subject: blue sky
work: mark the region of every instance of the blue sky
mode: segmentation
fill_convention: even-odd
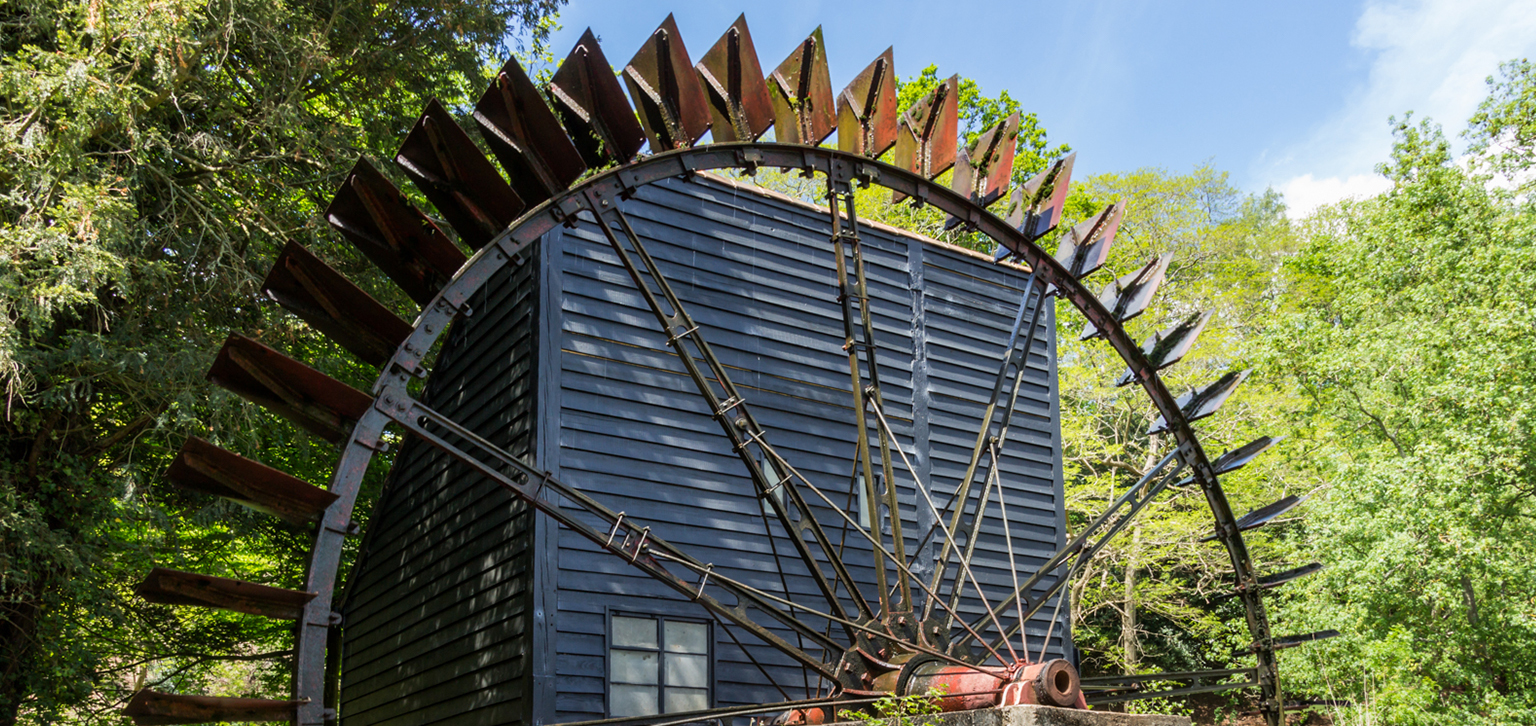
[[[1209,160],[1246,190],[1280,189],[1297,214],[1340,197],[1372,194],[1384,185],[1372,170],[1390,151],[1388,116],[1411,110],[1441,122],[1451,134],[1459,133],[1501,60],[1536,56],[1536,0],[1459,0],[1316,2],[988,2],[939,0],[868,3],[777,0],[750,4],[690,1],[570,0],[550,45],[562,57],[589,25],[599,37],[611,63],[622,65],[670,11],[695,59],[744,11],[764,68],[775,66],[817,25],[823,26],[834,88],[839,89],[886,47],[894,44],[897,72],[907,78],[928,64],[975,79],[989,96],[1005,88],[1044,124],[1053,143],[1065,141],[1078,150],[1079,175],[1156,166],[1180,172]]]

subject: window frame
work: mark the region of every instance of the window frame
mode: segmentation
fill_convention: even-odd
[[[613,713],[613,653],[616,647],[613,642],[614,628],[613,621],[615,617],[641,618],[655,621],[657,625],[657,650],[618,645],[617,649],[639,652],[652,652],[657,654],[657,681],[655,685],[658,711],[656,716],[665,716],[666,692],[670,685],[666,681],[666,622],[671,621],[701,624],[705,627],[706,661],[706,692],[707,708],[716,708],[717,680],[715,633],[713,619],[658,612],[604,606],[603,694],[605,718],[618,718]],[[674,688],[693,688],[693,686],[677,685]],[[619,683],[618,685],[651,685]],[[640,719],[646,716],[633,716]]]

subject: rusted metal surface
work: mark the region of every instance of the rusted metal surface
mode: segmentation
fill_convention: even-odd
[[[927,696],[935,698],[936,704],[941,712],[967,711],[999,705],[1005,687],[1010,682],[1013,669],[1005,667],[995,668],[967,668],[929,659],[915,658],[899,671],[891,674],[894,681],[889,691],[898,695]]]
[[[951,186],[955,191],[968,195],[981,207],[988,207],[1000,199],[1008,187],[1011,179],[1020,123],[1020,113],[1016,110],[1011,115],[988,128],[980,134],[960,152]]]
[[[166,479],[180,488],[229,499],[256,510],[270,513],[294,525],[305,525],[319,520],[327,507],[337,499],[336,495],[285,473],[221,448],[200,438],[189,436],[166,474]]]
[[[843,151],[872,158],[878,158],[896,144],[898,130],[898,117],[896,93],[897,78],[894,71],[893,48],[888,48],[859,73],[837,97],[837,118],[838,148]]]
[[[1289,495],[1277,501],[1249,512],[1231,524],[1232,529],[1239,532],[1252,530],[1266,525],[1298,506],[1306,500],[1307,496]],[[1201,538],[1201,543],[1216,540],[1218,535],[1214,534]],[[1240,590],[1244,587],[1244,583],[1239,583]],[[1253,584],[1257,585],[1257,578]]]
[[[1109,282],[1101,293],[1099,299],[1121,323],[1133,319],[1146,310],[1165,276],[1167,268],[1173,257],[1172,252],[1153,259],[1134,272]],[[1080,340],[1088,340],[1102,335],[1094,324],[1088,322],[1080,336]]]
[[[327,681],[337,673],[328,669],[327,647],[335,625],[331,619],[341,557],[347,536],[354,531],[352,516],[356,498],[373,455],[388,449],[381,437],[387,420],[375,406],[366,411],[352,431],[350,440],[344,445],[329,488],[338,498],[326,511],[317,528],[306,578],[305,590],[317,595],[306,604],[295,637],[295,671],[293,696],[306,702],[299,707],[296,723],[300,726],[321,726],[334,719],[334,712],[327,714],[323,697]],[[481,256],[481,260],[490,260],[491,256]],[[463,280],[467,275],[462,274],[456,279]]]
[[[899,695],[934,696],[939,710],[945,712],[963,711],[1003,706],[1040,705],[1068,708],[1085,708],[1079,675],[1074,667],[1066,660],[1056,659],[1035,663],[1019,663],[997,667],[962,667],[923,658],[915,658],[902,667],[890,691]]]
[[[1082,709],[1087,707],[1081,687],[1079,674],[1070,663],[1061,658],[1024,666],[1006,687],[998,705],[1005,706],[1028,704]]]
[[[278,700],[169,694],[146,689],[137,692],[122,713],[133,719],[136,726],[161,726],[175,724],[194,724],[220,722],[292,721],[299,706],[306,702],[299,700]]]
[[[1263,589],[1270,589],[1318,572],[1324,569],[1324,564],[1317,562],[1313,562],[1306,565],[1270,575],[1260,578],[1258,584]]]
[[[155,567],[136,588],[135,593],[148,602],[160,604],[203,606],[268,617],[276,619],[295,620],[300,618],[305,604],[317,595],[312,592],[303,592],[267,586],[229,578],[217,577]]]
[[[482,135],[498,161],[508,174],[512,188],[520,199],[528,205],[536,205],[565,189],[585,172],[587,167],[576,147],[559,123],[554,113],[515,57],[509,59],[478,101],[473,116]]]
[[[704,55],[695,67],[707,96],[711,119],[710,125],[712,140],[716,142],[757,141],[774,123],[773,105],[744,14],[739,17]]]
[[[1216,381],[1194,389],[1179,398],[1178,402],[1182,416],[1187,421],[1193,421],[1210,416],[1217,412],[1227,399],[1246,378],[1252,369],[1245,370],[1229,372]],[[1162,416],[1148,429],[1148,435],[1155,435],[1169,430],[1168,420],[1166,416]]]
[[[645,135],[590,27],[584,33],[552,78],[549,89],[551,101],[576,147],[589,168],[603,167],[611,163],[623,163],[633,158],[645,141]]]
[[[1033,241],[1038,239],[1053,229],[1060,221],[1070,183],[1073,164],[1076,156],[1075,152],[1052,163],[1046,170],[1041,172],[1016,189],[1012,193],[1005,217],[1009,225],[1023,233],[1026,238]]]
[[[958,141],[958,74],[940,84],[909,108],[900,118],[895,147],[894,162],[896,166],[931,181],[955,164]],[[902,200],[906,195],[898,190],[893,190],[893,202]]]
[[[1264,526],[1298,506],[1308,497],[1295,495],[1289,495],[1273,503],[1252,511],[1237,520],[1236,526],[1241,532]]]
[[[1338,630],[1328,629],[1310,633],[1278,637],[1274,639],[1272,647],[1276,650],[1286,649],[1316,641],[1338,637],[1342,634]]]
[[[1086,708],[1078,672],[1067,660],[1057,659],[1036,663],[1020,662],[1002,666],[957,665],[919,654],[902,663],[885,663],[883,672],[872,680],[868,695],[885,695],[930,697],[940,712],[957,712],[1005,706],[1036,705],[1070,708]],[[778,726],[793,726],[827,723],[832,709],[802,707],[788,711],[773,721]]]
[[[290,420],[311,433],[333,442],[340,442],[347,439],[354,424],[372,403],[371,397],[245,336],[233,335],[228,338],[207,375],[209,381]]]
[[[338,191],[326,211],[327,221],[345,236],[409,296],[419,304],[429,303],[465,261],[466,257],[426,216],[412,206],[393,184],[364,159],[360,159]]]
[[[519,215],[525,207],[523,202],[442,105],[434,98],[428,104],[397,153],[395,161],[457,232],[461,241],[473,249],[482,247]]]
[[[662,155],[586,182],[582,187],[603,194],[620,194],[650,182],[695,170],[741,166],[743,159],[753,159],[756,164],[839,175],[858,174],[892,190],[917,195],[951,215],[969,215],[970,201],[907,172],[881,164],[849,158],[831,150],[769,145],[721,144],[673,154]],[[1106,330],[1106,340],[1135,372],[1135,377],[1161,411],[1172,418],[1177,454],[1190,464],[1218,524],[1235,520],[1208,461],[1173,398],[1124,329],[1115,324],[1110,313],[1062,266],[1012,226],[985,214],[976,217],[978,230],[998,241],[1006,251],[1039,271],[1044,284],[1062,284],[1059,294]],[[1245,545],[1237,534],[1224,530],[1221,539],[1230,554],[1240,580],[1256,579]],[[1259,652],[1259,678],[1266,704],[1278,704],[1273,653]],[[1251,595],[1243,595],[1244,609],[1252,633],[1268,634],[1268,625],[1261,601]],[[1278,710],[1270,709],[1267,713],[1277,719]],[[557,222],[565,212],[552,215]],[[557,199],[551,209],[560,208]]]
[[[1218,474],[1226,474],[1241,468],[1286,437],[1276,437],[1264,436],[1238,448],[1224,453],[1213,462],[1213,467]],[[1186,479],[1179,482],[1174,486],[1182,487],[1192,483],[1193,479]]]
[[[1313,562],[1306,565],[1277,573],[1264,576],[1257,581],[1257,588],[1261,590],[1269,590],[1318,572],[1324,569],[1324,564],[1317,562]],[[1221,594],[1213,598],[1213,603],[1236,597],[1242,594],[1244,588],[1238,587],[1231,592]]]
[[[836,130],[833,94],[821,27],[817,27],[766,79],[774,111],[776,142],[785,144],[818,145]]]
[[[653,181],[691,171],[757,164],[822,173],[844,180],[858,177],[917,198],[955,216],[962,216],[1036,271],[1042,285],[1052,286],[1104,332],[1104,337],[1123,359],[1165,418],[1181,459],[1191,467],[1217,521],[1217,535],[1231,556],[1240,586],[1254,585],[1258,580],[1212,466],[1189,427],[1189,420],[1215,398],[1208,389],[1175,402],[1145,355],[1119,326],[1114,313],[1076,280],[1086,268],[1074,253],[1069,268],[1033,244],[1039,224],[1050,224],[1052,199],[1065,196],[1065,185],[1043,180],[1018,223],[1010,225],[976,210],[974,201],[932,183],[924,176],[827,149],[769,144],[724,144],[665,154],[597,176],[530,213],[518,227],[501,233],[431,305],[407,343],[397,350],[381,387],[415,369],[444,326],[435,310],[451,318],[485,278],[471,275],[493,255],[506,255],[587,206],[581,200],[613,200]],[[1278,688],[1266,615],[1255,591],[1245,590],[1241,597],[1260,661],[1256,669],[1271,722],[1278,718]],[[317,693],[316,663],[323,662],[323,638],[310,637],[310,619],[323,634],[324,619],[317,596],[307,609],[300,639],[298,694]],[[620,556],[632,557],[637,553],[657,558],[658,579],[680,579],[660,565],[662,560],[691,570],[699,579],[695,582],[679,581],[677,590],[687,595],[704,592],[706,568],[657,548],[620,547]],[[354,487],[366,466],[369,445],[355,437],[333,490]],[[321,585],[328,605],[340,537],[334,537],[323,549],[317,541],[317,569],[331,569],[309,579]],[[352,502],[341,506],[333,505],[326,513],[322,537],[343,527]],[[641,530],[622,522],[621,514],[605,521],[631,545],[645,535]],[[538,487],[554,485],[547,475],[527,467],[524,482]],[[419,409],[402,412],[396,420],[408,427],[423,425]],[[321,723],[317,704],[308,704],[300,717],[301,724]],[[357,427],[375,444],[380,426],[377,422]],[[476,469],[492,479],[505,476],[491,466]],[[716,577],[708,586],[734,587],[726,578]],[[871,627],[851,622],[863,638]],[[473,468],[476,455],[462,457]],[[769,600],[763,612],[777,607]],[[1095,257],[1091,248],[1082,261]],[[893,642],[888,634],[879,643]],[[749,589],[737,594],[754,596]],[[1050,171],[1062,172],[1060,163]]]
[[[877,502],[879,498],[869,444],[870,432],[867,403],[880,409],[884,406],[878,362],[878,346],[874,329],[853,187],[849,181],[829,180],[827,194],[831,225],[831,245],[835,262],[840,305],[843,321],[844,349],[847,353],[850,373],[850,389],[854,404],[857,465],[864,481],[866,501]],[[913,610],[910,576],[906,567],[899,569],[896,605],[892,604],[884,560],[876,554],[874,563],[881,613],[888,622],[895,613],[909,613]],[[889,432],[880,426],[877,431],[881,481],[895,482]],[[899,516],[888,517],[892,555],[899,563],[906,563],[904,528]],[[879,534],[883,548],[885,523],[880,522],[879,507],[868,507],[866,512],[868,532]],[[886,486],[884,492],[887,512],[900,512],[895,486]]]
[[[411,326],[297,242],[289,241],[263,283],[262,289],[267,295],[366,363],[380,367],[400,343],[410,334]]]
[[[673,17],[670,13],[625,66],[622,75],[637,109],[640,121],[653,153],[691,147],[709,130],[711,120],[708,103]]]
[[[1077,279],[1083,279],[1102,267],[1115,238],[1123,213],[1123,201],[1111,204],[1098,214],[1079,223],[1061,237],[1055,259]]]
[[[1180,360],[1190,349],[1211,316],[1210,312],[1196,312],[1170,327],[1153,335],[1141,348],[1153,371],[1160,370]],[[1136,374],[1128,369],[1116,382],[1117,387],[1128,385],[1136,380]]]
[[[1265,436],[1223,454],[1212,464],[1216,471],[1222,474],[1237,470],[1250,462],[1260,454],[1267,450],[1284,438]]]

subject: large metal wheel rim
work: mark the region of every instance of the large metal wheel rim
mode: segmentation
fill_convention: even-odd
[[[720,143],[655,155],[599,173],[530,210],[474,255],[419,315],[408,338],[396,350],[373,388],[376,403],[355,425],[338,464],[329,490],[340,497],[327,509],[311,554],[306,590],[317,594],[306,608],[296,646],[294,697],[305,702],[298,708],[298,723],[319,725],[326,717],[321,696],[325,691],[327,637],[341,551],[361,481],[391,419],[381,410],[392,402],[379,398],[385,389],[421,372],[421,361],[465,303],[496,271],[509,264],[522,264],[527,247],[590,205],[619,199],[640,186],[700,171],[770,167],[821,173],[840,180],[873,184],[897,191],[953,215],[1017,255],[1040,275],[1040,285],[1052,285],[1105,335],[1167,423],[1179,453],[1203,491],[1216,523],[1216,533],[1231,558],[1258,662],[1259,680],[1267,712],[1279,715],[1278,672],[1268,621],[1252,563],[1214,468],[1174,398],[1131,337],[1093,293],[1045,251],[1002,220],[965,197],[928,179],[882,162],[829,148],[769,143]]]

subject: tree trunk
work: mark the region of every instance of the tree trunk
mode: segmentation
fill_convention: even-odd
[[[13,726],[16,722],[21,699],[26,695],[24,690],[25,666],[31,658],[32,645],[35,640],[35,630],[37,611],[37,602],[26,594],[6,592],[4,596],[6,600],[17,599],[6,604],[4,610],[0,615],[0,650],[0,687],[0,726]]]
[[[1123,578],[1123,607],[1121,613],[1121,625],[1120,644],[1125,662],[1126,673],[1134,672],[1139,656],[1135,594],[1135,585],[1142,531],[1140,523],[1132,526],[1132,540],[1127,554]]]

